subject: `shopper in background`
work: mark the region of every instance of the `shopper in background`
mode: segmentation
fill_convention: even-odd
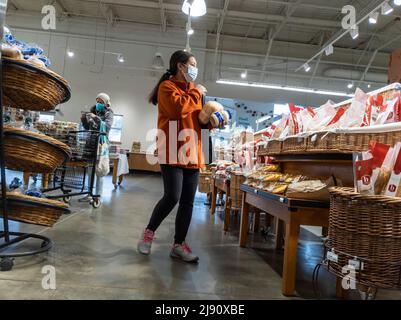
[[[114,114],[112,108],[111,110],[110,97],[105,93],[100,93],[96,98],[96,104],[91,108],[89,113],[82,113],[81,117],[81,121],[83,126],[86,130],[93,130],[98,131],[100,128],[101,121],[105,122],[106,130],[106,134],[108,135],[110,130],[113,123]]]
[[[99,93],[96,98],[96,104],[91,108],[89,113],[87,112],[82,112],[81,117],[81,123],[85,130],[89,130],[100,131],[102,122],[104,123],[105,130],[106,135],[108,136],[113,123],[114,114],[111,108],[111,103],[110,96],[105,93]],[[102,191],[102,177],[96,176],[96,193],[101,195]],[[81,201],[88,201],[90,200],[89,196],[85,196]]]
[[[199,173],[199,168],[202,164],[201,127],[198,120],[198,115],[202,108],[202,96],[206,94],[206,90],[204,86],[194,84],[198,72],[196,59],[191,53],[184,51],[177,51],[171,56],[169,69],[162,77],[150,95],[149,102],[158,106],[158,128],[164,132],[166,139],[158,139],[158,158],[166,161],[160,164],[164,187],[164,195],[155,207],[141,240],[138,244],[138,251],[143,254],[150,254],[154,233],[162,222],[179,202],[175,225],[174,243],[170,253],[171,257],[180,259],[186,262],[197,262],[199,258],[193,254],[189,246],[185,241],[192,217],[193,204],[198,183]],[[171,158],[169,143],[169,129],[170,123],[177,126],[177,137],[181,129],[193,129],[197,134],[198,162],[185,164],[172,160],[180,158],[176,155]],[[177,150],[180,148],[180,142],[178,142]],[[163,151],[165,157],[161,157]]]

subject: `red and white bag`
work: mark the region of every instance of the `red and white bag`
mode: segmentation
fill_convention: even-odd
[[[401,144],[399,141],[394,148],[395,150],[394,155],[395,153],[395,163],[389,180],[386,187],[384,194],[388,196],[399,197],[401,197]]]
[[[370,152],[363,152],[361,156],[354,162],[355,182],[356,191],[362,194],[367,194],[372,195],[374,194],[374,190],[372,182],[373,166],[373,158]]]
[[[358,127],[362,126],[365,114],[366,105],[369,95],[365,93],[358,88],[356,90],[354,99],[353,99],[350,107],[346,111],[340,120],[339,127],[341,128],[345,128]]]

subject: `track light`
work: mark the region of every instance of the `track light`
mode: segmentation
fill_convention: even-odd
[[[194,34],[194,30],[191,28],[187,30],[187,34],[189,35],[193,35]]]
[[[354,84],[352,82],[348,84],[347,87],[348,89],[352,89],[354,86]]]
[[[329,44],[325,49],[325,55],[328,56],[332,54],[333,54],[334,50],[334,48],[332,44]]]
[[[241,73],[241,78],[243,79],[247,78],[247,72],[245,69],[245,71]]]
[[[391,13],[394,9],[386,2],[384,2],[381,8],[381,12],[383,15],[387,15]]]
[[[124,63],[125,61],[124,56],[121,54],[119,54],[117,60],[119,61],[117,62]]]
[[[401,5],[401,0],[394,0],[393,3],[394,1],[394,5],[399,6]]]
[[[185,0],[182,7],[182,11],[187,15],[194,16],[192,17],[197,17],[205,15],[207,11],[205,0]]]
[[[380,12],[372,12],[371,14],[370,12],[369,19],[369,23],[372,24],[376,24],[378,19],[379,13]]]
[[[303,67],[305,71],[305,72],[309,72],[311,68],[309,64],[307,63],[306,62],[303,66]]]
[[[350,34],[352,38],[352,39],[356,40],[354,39],[358,38],[359,34],[359,30],[358,26],[354,26],[354,28],[352,29],[350,29]]]
[[[368,83],[367,88],[371,88],[371,84],[369,84]]]
[[[72,58],[73,56],[74,58],[75,53],[73,51],[69,50],[67,50],[67,53],[68,57]]]

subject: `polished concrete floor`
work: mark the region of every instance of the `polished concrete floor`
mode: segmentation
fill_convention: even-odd
[[[241,249],[238,245],[239,219],[233,219],[230,233],[223,233],[221,211],[211,217],[205,204],[205,195],[197,195],[188,241],[200,258],[200,263],[196,265],[187,264],[171,260],[169,254],[173,236],[175,211],[166,219],[157,232],[151,256],[144,256],[137,253],[136,244],[162,191],[160,175],[132,173],[117,190],[113,188],[110,177],[105,178],[102,208],[94,209],[73,199],[71,204],[73,213],[65,216],[51,229],[16,223],[11,224],[12,229],[40,233],[49,237],[56,243],[50,252],[39,256],[15,259],[15,265],[11,272],[0,272],[0,299],[288,299],[281,294],[281,278],[283,251],[272,250],[272,240],[259,234],[251,235],[249,247]],[[322,239],[303,228],[299,244],[296,298],[315,299],[311,279],[313,269],[322,257]],[[42,268],[48,265],[54,266],[56,271],[56,290],[43,290],[42,285]],[[323,298],[329,299],[334,298],[334,277],[323,272],[319,281]],[[399,293],[381,292],[378,297],[400,299]],[[36,242],[25,242],[19,249],[31,248]]]

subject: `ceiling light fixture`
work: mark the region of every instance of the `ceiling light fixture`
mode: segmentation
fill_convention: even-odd
[[[369,84],[368,83],[367,88],[371,88],[371,84]]]
[[[349,83],[347,86],[348,89],[352,89],[354,86],[354,84],[353,83]]]
[[[289,86],[275,85],[273,84],[255,83],[241,81],[237,81],[221,79],[216,81],[217,84],[221,84],[238,86],[253,87],[259,88],[270,89],[289,91],[318,94],[323,95],[340,96],[349,97],[353,97],[353,94],[349,94],[345,92],[340,92],[328,90],[324,90],[307,88]]]
[[[334,50],[334,48],[332,44],[329,44],[325,49],[325,55],[328,56],[332,54],[333,54]]]
[[[352,29],[350,29],[350,34],[352,38],[352,39],[356,40],[354,39],[358,38],[359,34],[359,30],[358,26],[354,26],[354,28]]]
[[[399,6],[401,5],[401,0],[395,0],[393,1],[394,5]]]
[[[67,50],[67,53],[68,57],[72,58],[73,56],[74,58],[75,53],[73,51],[69,50]]]
[[[372,24],[376,24],[378,19],[379,13],[380,12],[372,12],[369,16],[369,23]]]
[[[247,70],[245,70],[245,71],[241,73],[241,78],[243,79],[247,78]]]
[[[394,9],[386,2],[384,2],[381,8],[381,12],[383,15],[387,15],[391,13]]]
[[[117,60],[119,61],[117,62],[124,63],[125,61],[124,56],[121,54],[119,54]]]
[[[187,15],[194,16],[192,17],[197,17],[205,15],[207,11],[205,0],[185,0],[182,7],[182,12],[183,12]]]
[[[303,67],[305,71],[305,72],[309,72],[311,68],[309,64],[307,63],[306,62],[303,66]]]

